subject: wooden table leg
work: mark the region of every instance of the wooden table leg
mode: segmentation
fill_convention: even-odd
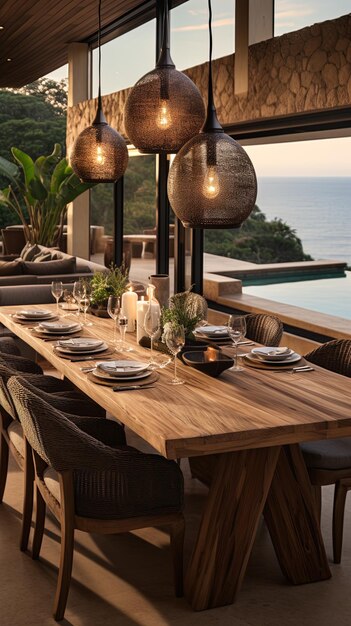
[[[265,520],[269,530],[280,566],[287,579],[294,584],[301,584],[328,579],[331,575],[329,568],[315,508],[312,489],[304,461],[298,444],[282,447],[264,511]]]
[[[202,519],[197,540],[186,577],[186,595],[195,611],[231,604],[244,576],[256,532],[275,470],[281,447],[259,449],[219,454],[215,466],[208,497]]]

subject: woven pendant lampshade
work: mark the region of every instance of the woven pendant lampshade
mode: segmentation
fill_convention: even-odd
[[[165,0],[164,24],[162,50],[155,69],[141,78],[132,89],[127,100],[124,113],[124,120],[126,132],[130,141],[141,153],[175,153],[196,133],[201,129],[205,118],[205,109],[202,97],[197,87],[185,74],[176,70],[170,55],[168,31],[168,0]]]
[[[217,228],[237,228],[247,219],[254,207],[257,194],[257,182],[254,167],[246,152],[236,141],[226,134],[218,121],[213,99],[212,76],[212,34],[211,23],[212,19],[211,0],[209,0],[209,19],[210,47],[207,118],[201,132],[188,141],[176,155],[171,166],[168,179],[168,195],[172,208],[185,227],[210,229]]]
[[[128,162],[128,152],[125,140],[118,132],[108,125],[102,109],[101,90],[101,42],[100,38],[101,30],[101,0],[99,0],[99,22],[98,39],[99,61],[99,81],[98,104],[96,115],[92,125],[83,130],[77,138],[73,146],[70,158],[72,168],[76,175],[84,182],[90,183],[115,182],[125,173]]]

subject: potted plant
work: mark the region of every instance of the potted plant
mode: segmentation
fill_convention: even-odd
[[[32,244],[38,244],[49,247],[57,246],[61,239],[67,211],[67,205],[82,193],[95,185],[84,183],[75,175],[66,158],[61,158],[62,150],[60,144],[55,144],[52,154],[48,156],[40,156],[34,162],[29,155],[14,147],[11,149],[15,163],[0,157],[0,174],[9,179],[9,185],[4,189],[0,191],[0,205],[5,205],[15,212],[24,228],[26,240]]]
[[[128,282],[128,270],[122,265],[121,267],[117,267],[112,264],[111,265],[107,272],[96,272],[91,280],[90,285],[91,305],[90,309],[92,314],[102,317],[109,317],[107,311],[107,305],[109,296],[112,295],[119,297],[125,292]]]
[[[195,341],[194,330],[199,323],[206,318],[207,312],[207,305],[206,301],[202,296],[193,293],[189,290],[173,295],[169,300],[169,308],[163,309],[162,314],[162,318],[163,334],[167,333],[167,324],[175,324],[184,327],[186,342],[188,344]]]

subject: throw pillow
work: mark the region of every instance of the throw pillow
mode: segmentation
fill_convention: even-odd
[[[72,274],[76,272],[76,257],[69,257],[60,260],[37,262],[24,262],[24,273],[34,275],[49,275]]]
[[[37,255],[36,255],[33,257],[32,262],[39,263],[46,261],[51,261],[52,259],[52,254],[50,253],[41,253]]]
[[[34,243],[34,245],[29,242],[27,242],[27,243],[21,252],[20,257],[21,257],[23,261],[32,261],[35,255],[36,255],[42,252],[41,251],[38,245]]]
[[[16,260],[9,262],[4,261],[0,262],[0,276],[13,276],[22,275],[23,273],[23,263],[22,259],[20,260]]]

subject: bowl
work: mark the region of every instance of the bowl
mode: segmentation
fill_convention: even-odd
[[[182,356],[183,362],[187,365],[196,369],[212,377],[217,377],[225,370],[233,366],[234,362],[232,358],[228,357],[217,349],[209,346],[208,348],[201,350],[183,352]]]

